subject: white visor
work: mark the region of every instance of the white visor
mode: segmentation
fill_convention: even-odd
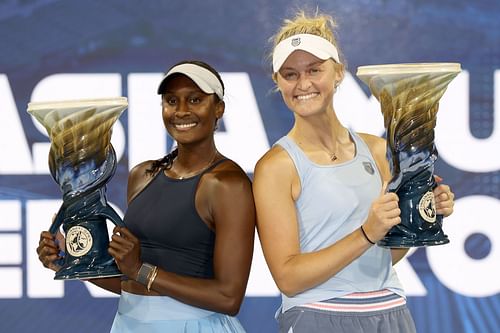
[[[337,48],[329,41],[319,36],[310,34],[296,34],[279,42],[276,46],[273,53],[273,71],[274,73],[278,72],[283,64],[293,51],[302,50],[312,54],[320,59],[325,60],[331,58],[336,62],[340,64]]]
[[[198,65],[189,63],[185,63],[176,66],[171,69],[165,74],[160,83],[158,87],[157,93],[162,94],[163,90],[168,78],[172,75],[177,73],[182,74],[190,78],[201,90],[207,94],[216,94],[220,100],[223,100],[224,94],[222,85],[218,78],[210,71],[207,69]]]

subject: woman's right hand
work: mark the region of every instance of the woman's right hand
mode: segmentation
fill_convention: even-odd
[[[48,231],[43,231],[40,236],[39,244],[36,251],[39,259],[45,267],[57,272],[61,267],[55,263],[59,259],[63,258],[64,252],[64,238],[62,234],[58,231],[55,237]]]
[[[375,243],[383,238],[392,227],[400,223],[401,219],[400,217],[401,211],[398,204],[399,200],[398,196],[394,193],[390,192],[385,193],[386,184],[384,184],[381,195],[372,203],[368,217],[363,226],[364,231],[371,241]]]

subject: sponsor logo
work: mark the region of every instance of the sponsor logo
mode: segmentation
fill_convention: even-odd
[[[365,171],[371,175],[373,175],[375,170],[374,169],[371,163],[369,162],[364,162],[362,163],[365,170]]]

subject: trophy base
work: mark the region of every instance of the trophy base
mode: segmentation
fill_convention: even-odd
[[[443,245],[449,243],[449,239],[447,237],[446,239],[436,240],[422,240],[400,239],[390,239],[386,240],[384,239],[376,243],[378,246],[390,248],[402,248],[421,247],[430,246]]]
[[[123,225],[121,219],[111,207],[104,200],[102,188],[85,195],[82,195],[65,207],[63,206],[60,211],[62,216],[64,216],[63,228],[65,233],[65,256],[56,263],[62,267],[55,275],[54,280],[75,280],[80,279],[85,280],[90,279],[111,277],[123,275],[120,271],[112,256],[108,253],[109,241],[109,236],[106,222],[107,218],[117,225]],[[58,228],[51,226],[50,232],[54,235]]]
[[[402,225],[395,225],[384,238],[377,242],[378,246],[390,248],[404,248],[419,247],[443,245],[449,243],[448,236],[444,234],[441,228],[432,229],[422,233],[415,233],[410,231]]]
[[[75,271],[75,267],[63,268],[58,271],[55,275],[54,280],[84,280],[100,278],[105,278],[121,276],[123,275],[118,269],[116,265],[114,265],[99,270],[87,271]]]
[[[449,243],[448,236],[444,234],[442,228],[443,216],[437,214],[433,190],[437,185],[433,175],[433,165],[416,174],[408,181],[404,182],[405,185],[396,190],[399,200],[398,204],[401,211],[401,223],[392,227],[386,235],[377,244],[382,247],[395,248],[403,248],[433,246],[441,245]]]

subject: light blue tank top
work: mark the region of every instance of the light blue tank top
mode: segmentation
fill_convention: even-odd
[[[311,161],[292,139],[286,136],[281,138],[276,144],[286,150],[295,165],[301,183],[301,193],[295,204],[299,229],[300,245],[302,253],[318,251],[335,243],[361,226],[367,217],[371,204],[380,194],[382,183],[376,164],[366,144],[355,132],[349,131],[355,146],[355,155],[352,160],[334,165],[320,165]],[[296,306],[342,296],[355,292],[363,292],[377,290],[386,288],[404,297],[403,289],[392,266],[390,249],[373,246],[358,258],[324,283],[291,297],[282,294],[282,312]]]

